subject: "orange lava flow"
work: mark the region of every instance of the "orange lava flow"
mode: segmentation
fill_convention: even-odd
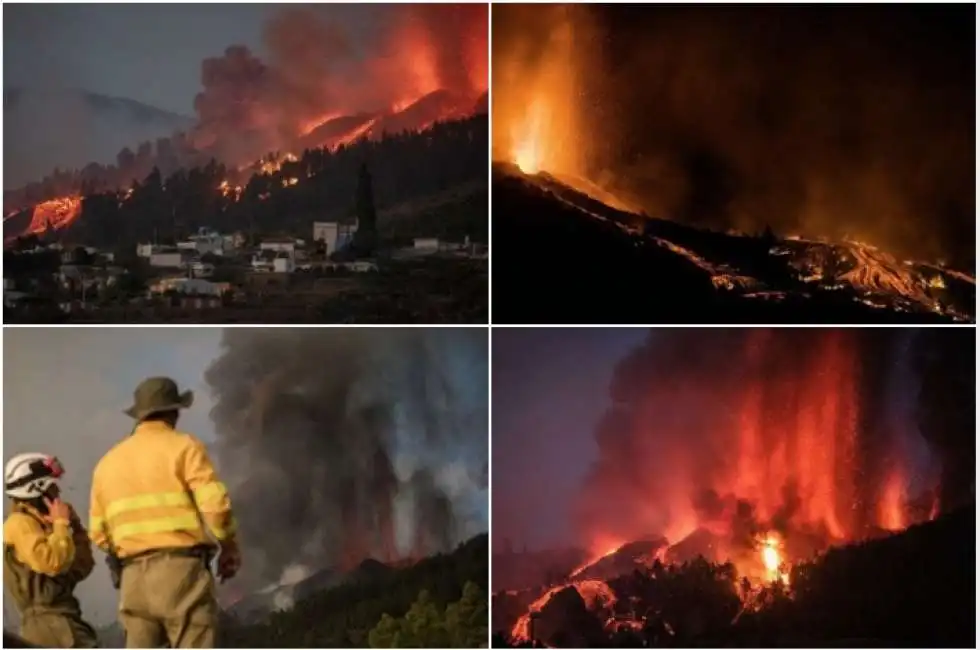
[[[49,200],[35,205],[31,221],[24,234],[39,234],[48,230],[59,230],[67,227],[80,216],[82,207],[82,199],[78,196],[69,196]]]
[[[598,580],[584,580],[560,585],[552,588],[532,603],[527,613],[522,615],[516,622],[511,631],[511,636],[514,640],[528,642],[531,636],[531,618],[541,610],[555,594],[570,586],[576,589],[585,602],[587,607],[591,609],[599,602],[607,606],[612,605],[616,600],[615,594],[605,582]]]
[[[617,551],[622,547],[622,543],[616,543],[610,546],[608,545],[602,545],[606,549],[593,557],[572,571],[569,575],[572,578],[581,573],[600,560],[611,555]]]

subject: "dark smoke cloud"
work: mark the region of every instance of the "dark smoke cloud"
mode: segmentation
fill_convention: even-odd
[[[283,9],[265,28],[264,39],[269,61],[264,62],[242,45],[230,46],[222,56],[206,60],[202,67],[202,90],[194,102],[200,121],[194,143],[201,148],[217,146],[224,154],[231,147],[263,151],[300,135],[328,117],[363,112],[384,112],[440,88],[472,102],[487,88],[486,38],[488,33],[486,5],[403,5],[390,7],[383,24],[377,25],[372,38],[356,37],[322,11],[300,8]],[[242,134],[252,138],[243,143]]]
[[[162,139],[117,151],[115,166],[91,162],[80,172],[54,172],[37,183],[4,192],[4,211],[20,210],[57,196],[128,188],[134,180],[142,182],[155,166],[165,177],[181,169],[204,165],[213,157],[233,167],[252,163],[272,151],[294,151],[336,143],[332,139],[373,117],[397,117],[379,120],[371,136],[425,127],[434,120],[463,117],[479,111],[486,101],[488,81],[487,42],[489,9],[485,4],[389,5],[370,15],[376,18],[367,31],[351,29],[332,19],[330,5],[284,8],[264,26],[264,57],[241,45],[232,45],[219,55],[205,59],[201,66],[201,91],[194,98],[196,119],[186,130]],[[347,117],[345,126],[330,137],[301,138],[319,125],[337,117]],[[420,111],[398,112],[429,94],[435,94]]]
[[[674,543],[699,526],[744,541],[765,530],[792,531],[818,538],[860,538],[883,524],[881,510],[891,472],[900,468],[906,488],[906,522],[928,516],[938,478],[926,441],[958,421],[958,431],[967,431],[958,414],[974,413],[971,400],[947,416],[937,412],[950,404],[935,395],[947,389],[961,401],[975,385],[972,373],[948,365],[949,377],[921,393],[919,410],[931,414],[932,421],[922,420],[922,434],[914,424],[916,385],[930,379],[911,364],[914,332],[898,330],[694,330],[652,331],[646,343],[618,364],[610,389],[612,404],[595,431],[598,455],[579,498],[578,520],[585,539],[601,546],[664,534]],[[949,349],[954,337],[946,337],[944,345],[933,344],[932,351]],[[969,445],[959,444],[960,455],[969,450]],[[930,372],[938,373],[934,355]]]
[[[697,6],[594,6],[576,13],[578,23],[602,35],[575,41],[580,57],[589,61],[581,105],[592,155],[587,175],[657,215],[710,226],[760,232],[767,223],[779,233],[859,237],[903,254],[954,261],[973,270],[975,219],[975,20],[970,6]],[[533,10],[494,9],[494,47],[505,52],[517,38],[547,42],[546,35],[553,26],[520,20]]]
[[[485,330],[367,330],[235,329],[224,332],[222,353],[205,374],[216,404],[212,412],[222,473],[228,477],[246,551],[247,578],[256,585],[277,581],[288,566],[350,568],[368,556],[387,561],[444,551],[485,527],[487,438],[487,338]]]
[[[916,415],[922,432],[938,450],[942,459],[941,508],[947,510],[975,499],[976,464],[976,331],[973,327],[949,329],[924,329],[917,331],[912,348],[914,365],[920,378],[919,397],[917,404]]]

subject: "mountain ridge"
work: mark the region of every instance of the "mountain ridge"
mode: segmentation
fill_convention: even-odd
[[[4,130],[4,188],[11,189],[39,180],[56,168],[66,169],[81,168],[93,162],[105,164],[115,163],[117,153],[125,147],[136,147],[139,143],[169,136],[177,131],[189,129],[195,124],[195,118],[165,110],[130,98],[114,97],[82,89],[62,88],[40,88],[13,85],[3,87]]]

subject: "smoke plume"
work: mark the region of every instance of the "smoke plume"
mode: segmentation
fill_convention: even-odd
[[[930,516],[940,476],[936,462],[916,424],[914,399],[898,400],[895,395],[916,395],[915,386],[930,380],[913,365],[910,350],[921,344],[914,332],[895,330],[689,330],[651,333],[646,343],[620,363],[611,385],[612,405],[595,431],[599,454],[579,500],[579,525],[596,548],[662,534],[675,544],[700,528],[731,539],[749,540],[769,529],[827,543],[855,540],[882,530],[898,530]],[[960,372],[954,383],[973,383],[972,377]],[[922,399],[935,401],[929,392],[921,392]]]
[[[200,122],[193,137],[197,149],[216,149],[232,160],[267,151],[294,140],[330,119],[344,115],[384,113],[405,106],[436,90],[446,91],[472,105],[487,88],[487,12],[485,6],[466,4],[458,5],[407,5],[389,6],[374,38],[355,37],[325,12],[300,8],[283,9],[265,28],[264,39],[269,61],[263,61],[240,44],[227,48],[223,55],[203,61],[201,79],[203,89],[193,101]]]
[[[494,148],[509,147],[511,117],[551,98],[549,124],[574,125],[546,138],[556,165],[544,169],[587,177],[650,214],[712,227],[761,232],[766,224],[783,234],[859,238],[902,254],[957,262],[972,272],[974,266],[975,34],[973,11],[965,6],[873,6],[694,7],[660,6],[524,7],[512,5],[494,8]]]
[[[252,164],[266,154],[348,144],[356,138],[420,130],[436,121],[462,118],[485,111],[488,85],[488,7],[484,4],[384,5],[358,7],[362,25],[335,20],[337,9],[326,4],[313,7],[288,6],[275,14],[263,28],[263,55],[241,44],[230,45],[202,62],[200,72],[201,91],[192,99],[196,119],[182,132],[120,149],[111,166],[103,156],[80,171],[56,171],[38,182],[4,192],[4,211],[24,209],[46,199],[84,192],[113,191],[143,180],[156,167],[165,178],[180,169],[206,165],[213,157],[233,168]]]
[[[369,330],[235,329],[223,333],[223,353],[205,373],[215,401],[212,417],[217,432],[217,454],[231,491],[245,549],[248,577],[258,585],[278,581],[284,569],[292,565],[349,569],[368,557],[389,561],[446,551],[485,525],[487,442],[487,333],[475,330]]]

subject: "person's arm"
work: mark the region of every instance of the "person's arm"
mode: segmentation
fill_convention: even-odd
[[[93,475],[90,497],[89,527],[88,536],[91,542],[101,550],[107,554],[111,551],[109,538],[106,531],[105,509],[101,497],[100,482],[98,469],[98,465]]]
[[[70,569],[75,555],[75,547],[71,532],[71,525],[69,519],[56,519],[52,522],[53,530],[48,534],[39,522],[29,515],[14,512],[4,523],[4,544],[13,547],[17,559],[26,565],[34,572],[51,576],[61,575]]]
[[[70,570],[69,575],[76,583],[88,578],[94,568],[94,560],[91,541],[88,534],[76,512],[72,507],[71,517],[72,537],[75,548],[75,556]]]
[[[182,472],[182,478],[193,497],[197,508],[212,534],[223,546],[233,544],[235,540],[236,524],[226,486],[218,478],[216,472],[203,443],[190,437],[188,445],[181,458],[180,468]]]

